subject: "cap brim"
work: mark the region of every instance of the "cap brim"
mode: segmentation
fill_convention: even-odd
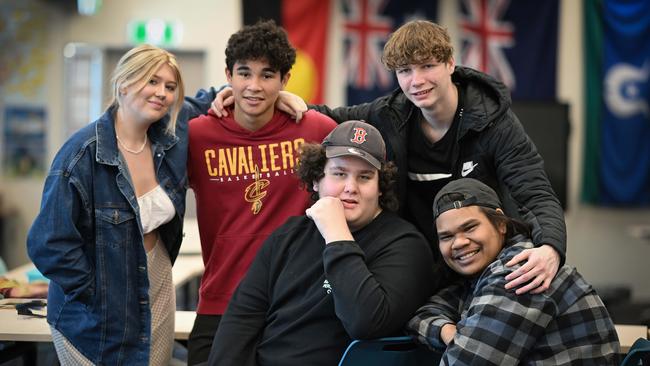
[[[381,170],[381,162],[374,157],[370,154],[360,149],[354,147],[344,146],[327,146],[325,149],[327,158],[331,158],[345,156],[352,156],[360,158],[368,162],[374,167],[379,170]]]

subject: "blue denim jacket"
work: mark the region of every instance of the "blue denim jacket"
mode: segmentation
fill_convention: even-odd
[[[60,332],[86,357],[97,365],[147,365],[149,361],[151,316],[148,294],[147,262],[137,200],[126,164],[118,152],[114,127],[114,110],[110,109],[97,120],[75,133],[57,153],[45,182],[40,212],[30,229],[27,240],[28,253],[37,268],[50,280],[47,317],[48,322]],[[187,120],[207,111],[216,93],[212,88],[210,92],[200,91],[195,100],[187,98],[179,114],[175,137],[165,133],[168,116],[152,125],[147,132],[152,145],[157,180],[172,200],[177,213],[172,220],[159,228],[160,239],[165,246],[173,263],[178,254],[181,241],[187,184],[186,165],[188,142]]]

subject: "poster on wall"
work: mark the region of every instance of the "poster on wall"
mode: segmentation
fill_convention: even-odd
[[[26,177],[41,176],[45,173],[46,135],[45,127],[46,121],[46,115],[44,107],[10,106],[6,106],[4,114],[4,124],[3,133],[4,149],[2,153],[3,161],[3,172],[6,177]]]

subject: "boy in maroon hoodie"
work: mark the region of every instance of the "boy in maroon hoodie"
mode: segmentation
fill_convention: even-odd
[[[296,53],[287,38],[286,32],[271,21],[244,27],[230,37],[226,50],[226,77],[233,90],[235,102],[227,117],[219,118],[213,113],[191,120],[189,124],[190,146],[188,160],[189,183],[195,194],[198,220],[205,271],[201,281],[197,317],[188,342],[190,365],[206,361],[220,320],[234,291],[264,240],[290,216],[303,215],[310,202],[308,193],[300,188],[294,173],[299,147],[305,142],[320,142],[336,125],[333,120],[315,111],[309,111],[298,124],[289,115],[276,109],[275,104],[279,93],[288,82],[291,68],[295,61]]]

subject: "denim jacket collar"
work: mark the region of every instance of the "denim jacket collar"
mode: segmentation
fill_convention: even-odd
[[[117,166],[120,160],[115,130],[114,126],[115,120],[115,113],[118,109],[114,106],[110,106],[100,118],[96,125],[96,138],[97,142],[96,155],[96,161],[99,163]],[[165,115],[163,118],[153,124],[148,131],[148,136],[153,145],[160,145],[163,150],[168,150],[178,142],[179,138],[175,135],[171,135],[166,132],[166,127],[169,120],[169,115]]]

